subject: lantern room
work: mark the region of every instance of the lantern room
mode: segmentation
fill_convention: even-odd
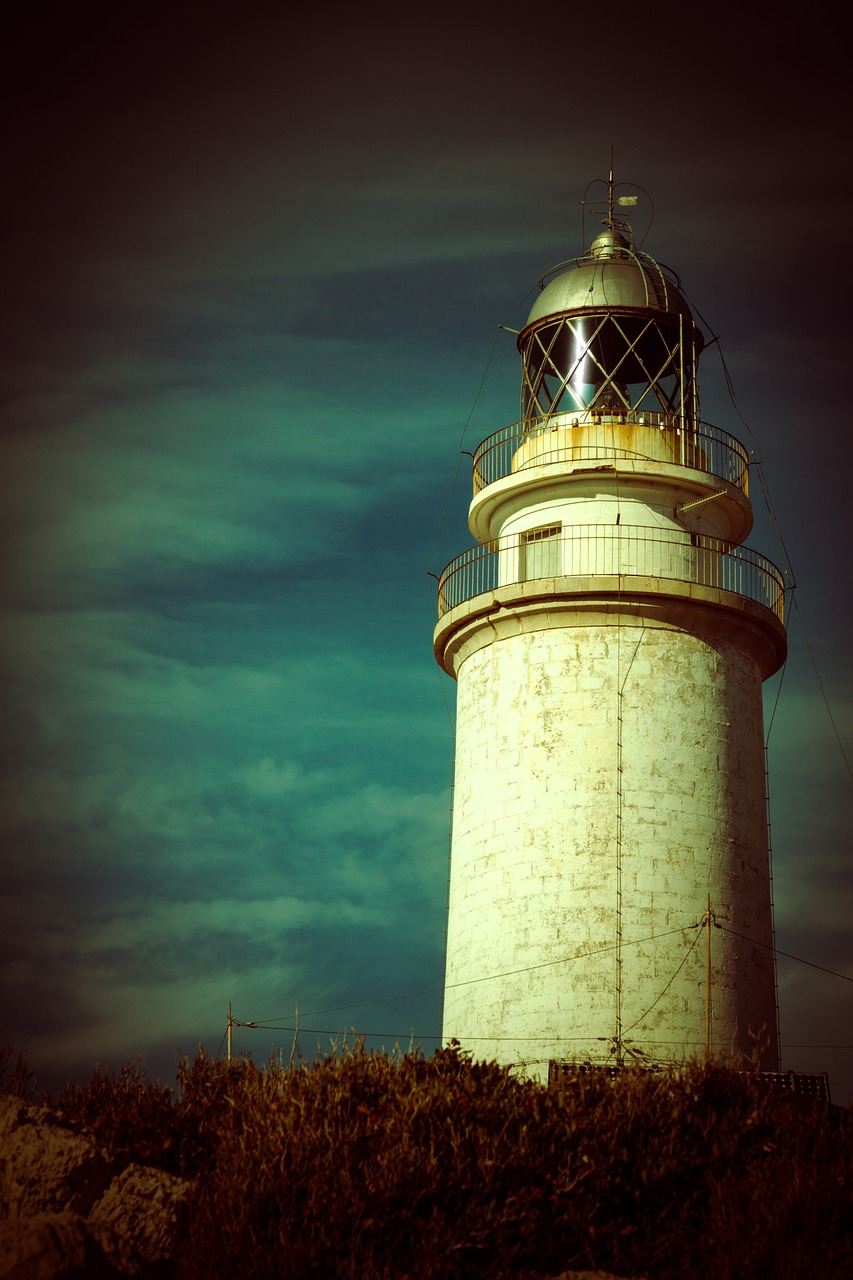
[[[696,363],[704,342],[685,299],[677,275],[635,247],[629,226],[610,218],[585,255],[554,268],[540,281],[541,292],[517,340],[522,359],[522,417],[525,421],[560,416],[564,425],[604,415],[641,422],[641,415],[654,415],[668,426],[694,424],[699,418]]]

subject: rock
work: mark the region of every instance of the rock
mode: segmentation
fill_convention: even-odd
[[[188,1206],[189,1182],[160,1170],[133,1164],[119,1173],[90,1136],[75,1129],[56,1110],[24,1104],[17,1098],[0,1094],[0,1280],[125,1280],[170,1275],[179,1249]]]
[[[90,1226],[108,1228],[120,1242],[123,1258],[131,1257],[142,1268],[155,1267],[169,1262],[175,1258],[185,1222],[190,1184],[185,1180],[158,1169],[131,1165],[115,1178],[89,1215]]]
[[[114,1169],[93,1140],[71,1128],[58,1113],[45,1107],[24,1104],[12,1095],[0,1095],[0,1218],[28,1217],[44,1212],[58,1213],[70,1211],[85,1217],[109,1184]]]
[[[24,1218],[13,1218],[0,1223],[0,1280],[116,1280],[135,1274],[131,1271],[121,1269],[115,1260],[116,1246],[108,1229],[92,1229],[83,1216],[67,1211],[59,1213],[43,1212]]]

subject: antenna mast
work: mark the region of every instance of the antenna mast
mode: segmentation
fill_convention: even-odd
[[[614,220],[613,216],[614,204],[614,183],[613,160],[613,147],[611,144],[611,151],[608,184],[608,209],[607,224],[611,230],[614,228]]]

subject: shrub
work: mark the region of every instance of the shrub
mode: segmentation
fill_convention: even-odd
[[[26,1102],[32,1101],[36,1095],[37,1081],[35,1074],[29,1067],[24,1053],[15,1050],[13,1045],[0,1045],[0,1093],[12,1095]]]
[[[173,1102],[174,1089],[151,1081],[143,1064],[128,1062],[117,1075],[97,1066],[87,1085],[67,1085],[61,1095],[58,1106],[68,1120],[89,1129],[114,1161],[122,1168],[134,1162],[162,1168],[174,1173],[180,1173],[183,1126]]]
[[[97,1069],[88,1085],[66,1088],[61,1104],[69,1118],[91,1127],[120,1163],[136,1160],[195,1176],[189,1232],[174,1274],[188,1280],[283,1280],[296,1277],[444,1280],[554,1277],[570,1269],[600,1269],[650,1280],[680,1280],[697,1274],[712,1280],[740,1280],[745,1274],[784,1280],[819,1274],[822,1280],[853,1278],[853,1129],[849,1111],[817,1104],[800,1107],[723,1068],[700,1066],[657,1073],[635,1069],[611,1079],[603,1073],[570,1072],[553,1092],[492,1063],[475,1063],[455,1045],[425,1060],[419,1053],[377,1054],[358,1045],[308,1064],[260,1069],[247,1060],[219,1064],[201,1054],[180,1066],[176,1090],[150,1081],[141,1065],[129,1064],[116,1076]]]
[[[428,1061],[410,1053],[392,1059],[358,1049],[296,1070],[258,1072],[253,1068],[225,1082],[227,1105],[221,1109],[216,1157],[200,1179],[185,1273],[188,1277],[442,1277],[546,1276],[582,1266],[665,1280],[694,1275],[738,1280],[745,1274],[773,1276],[775,1280],[812,1273],[818,1257],[822,1277],[852,1275],[850,1115],[835,1117],[822,1108],[800,1114],[726,1070],[696,1067],[680,1073],[628,1072],[616,1080],[577,1072],[555,1093],[491,1064],[476,1064],[456,1050],[443,1050]]]

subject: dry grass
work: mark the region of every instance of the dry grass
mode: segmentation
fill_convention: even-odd
[[[262,1280],[286,1277],[435,1277],[542,1277],[586,1267],[661,1280],[740,1280],[745,1276],[832,1280],[853,1277],[853,1129],[850,1112],[817,1104],[801,1110],[723,1069],[699,1067],[659,1074],[628,1072],[616,1080],[571,1074],[560,1093],[520,1080],[494,1064],[475,1064],[458,1049],[443,1050],[427,1061],[419,1054],[368,1054],[359,1045],[304,1066],[259,1068],[244,1060],[227,1066],[201,1056],[182,1065],[175,1091],[149,1081],[140,1067],[127,1067],[118,1077],[97,1071],[89,1086],[66,1090],[60,1103],[69,1116],[92,1126],[119,1159],[140,1159],[197,1176],[190,1232],[175,1274],[190,1280]]]

